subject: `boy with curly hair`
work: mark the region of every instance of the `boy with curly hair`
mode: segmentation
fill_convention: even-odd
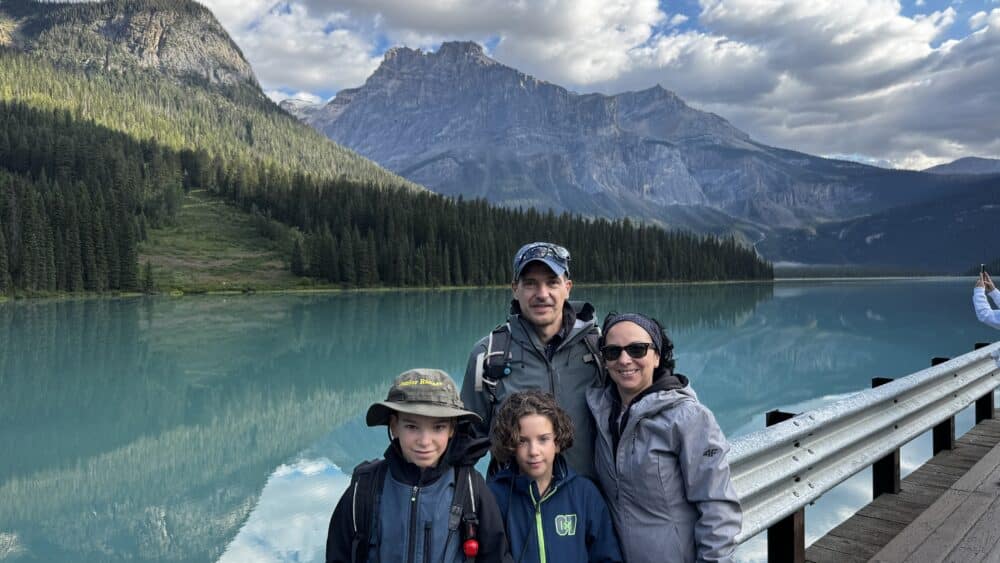
[[[495,423],[491,432],[491,452],[501,468],[488,484],[496,497],[506,528],[513,558],[517,563],[565,561],[618,562],[623,560],[606,503],[596,487],[589,479],[577,475],[567,464],[561,454],[573,444],[573,422],[550,394],[535,389],[509,395],[494,416]]]

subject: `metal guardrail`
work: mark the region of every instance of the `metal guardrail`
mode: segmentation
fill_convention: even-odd
[[[948,419],[978,399],[988,395],[992,410],[992,392],[1000,383],[1000,369],[991,354],[1000,351],[1000,341],[993,344],[870,390],[866,390],[820,408],[801,413],[788,420],[734,440],[729,457],[733,482],[743,506],[743,530],[736,540],[741,543],[798,511],[846,479],[890,454],[917,436]]]

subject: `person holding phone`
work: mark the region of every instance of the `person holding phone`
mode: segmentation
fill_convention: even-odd
[[[1000,306],[1000,291],[998,291],[990,276],[985,270],[984,266],[981,265],[981,272],[974,287],[973,298],[973,305],[977,318],[985,324],[994,328],[1000,329],[1000,310],[993,309],[990,305],[987,299],[987,295],[991,298],[994,304]]]

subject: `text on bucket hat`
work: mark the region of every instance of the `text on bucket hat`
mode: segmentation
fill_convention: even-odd
[[[455,383],[447,373],[439,369],[417,368],[406,371],[396,377],[388,392],[386,400],[372,404],[369,408],[366,417],[367,426],[388,425],[390,415],[397,413],[405,413],[437,418],[468,418],[477,421],[482,420],[476,413],[466,410],[461,400]]]

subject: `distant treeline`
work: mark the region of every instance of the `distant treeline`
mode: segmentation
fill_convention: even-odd
[[[511,256],[519,245],[532,240],[552,240],[566,245],[573,252],[572,273],[578,280],[622,282],[772,278],[772,267],[730,239],[718,240],[631,223],[494,207],[481,200],[462,201],[412,189],[352,155],[335,166],[358,174],[351,179],[293,163],[287,147],[280,157],[265,157],[288,136],[320,143],[308,156],[321,162],[324,153],[349,153],[312,133],[304,134],[276,109],[266,117],[231,100],[213,105],[232,108],[212,114],[208,107],[217,96],[190,85],[187,89],[150,75],[108,76],[59,69],[32,56],[0,50],[0,225],[0,293],[139,290],[138,244],[148,230],[171,222],[187,189],[202,186],[244,208],[294,227],[287,260],[293,272],[349,287],[394,286],[479,285],[509,282]],[[234,127],[246,133],[253,123],[254,138],[239,138],[226,133]],[[159,130],[170,142],[149,140]],[[256,126],[274,122],[281,127]],[[228,125],[227,116],[240,122]]]
[[[134,290],[138,288],[138,243],[148,225],[156,226],[174,214],[182,196],[181,179],[183,175],[179,155],[150,143],[140,143],[123,134],[77,120],[64,110],[38,111],[23,104],[0,102],[0,293],[21,292]]]
[[[390,188],[367,189],[347,181],[322,181],[263,167],[237,169],[217,183],[218,191],[247,209],[258,209],[277,220],[300,228],[306,235],[294,241],[291,259],[292,272],[352,286],[414,286],[502,284],[511,281],[510,259],[520,245],[533,240],[551,240],[565,245],[572,253],[571,272],[575,278],[591,282],[647,282],[677,280],[772,279],[772,266],[732,239],[716,239],[621,220],[587,219],[567,214],[495,207],[480,199],[470,201]]]

